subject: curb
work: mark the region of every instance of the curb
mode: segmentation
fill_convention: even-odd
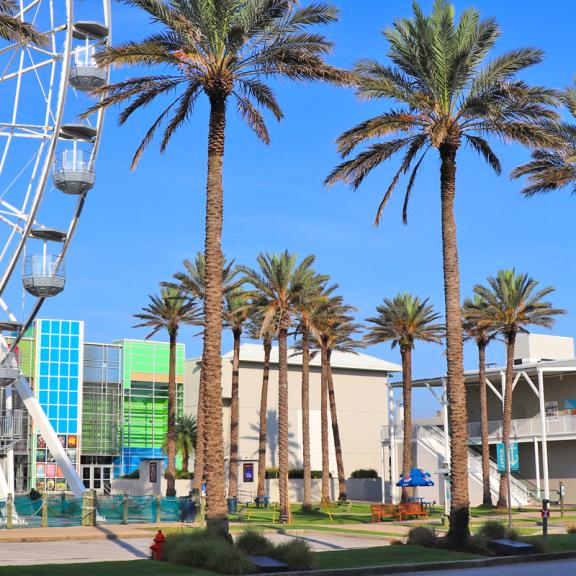
[[[366,576],[387,575],[445,570],[453,570],[499,566],[570,559],[576,558],[576,552],[556,552],[519,556],[501,557],[472,560],[464,560],[448,562],[433,562],[414,564],[400,564],[352,568],[299,571],[269,574],[261,572],[261,576]]]

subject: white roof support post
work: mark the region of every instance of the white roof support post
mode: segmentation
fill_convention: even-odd
[[[503,396],[501,392],[496,389],[496,388],[490,380],[486,377],[485,380],[487,385],[493,392],[500,401],[503,402]]]
[[[74,466],[69,459],[56,433],[50,423],[49,420],[29,385],[28,381],[24,376],[20,376],[15,382],[15,388],[33,419],[34,423],[38,428],[44,439],[48,448],[62,471],[67,482],[76,498],[80,498],[85,490],[83,483]]]
[[[539,399],[540,410],[541,430],[542,454],[542,468],[544,488],[544,499],[549,499],[550,494],[549,489],[548,455],[547,450],[547,425],[545,409],[544,378],[542,370],[538,369],[538,377]]]
[[[6,452],[6,479],[8,494],[15,495],[15,486],[14,477],[15,473],[14,468],[14,454],[13,443],[10,443]],[[14,430],[13,410],[13,393],[12,384],[5,387],[5,406],[6,416],[9,422],[11,422],[12,430]]]
[[[9,494],[8,487],[6,479],[3,468],[0,464],[0,499],[5,500]]]
[[[444,378],[442,381],[443,390],[442,403],[443,424],[444,432],[444,467],[448,472],[450,469],[451,456],[450,449],[449,421],[448,419],[448,403],[447,382]],[[444,511],[445,515],[449,516],[450,512],[451,503],[448,498],[448,492],[446,484],[449,480],[445,474],[444,481]]]
[[[389,429],[390,451],[390,477],[391,475],[390,481],[391,483],[390,488],[391,500],[393,504],[397,503],[396,483],[398,478],[397,465],[397,459],[395,437],[395,427],[396,423],[395,410],[394,393],[393,389],[390,385],[388,388],[388,419]]]
[[[541,497],[541,491],[540,470],[539,453],[538,440],[536,436],[534,438],[534,448],[535,470],[535,474],[537,490],[537,496],[539,500]]]

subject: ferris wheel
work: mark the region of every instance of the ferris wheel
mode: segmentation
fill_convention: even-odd
[[[0,45],[0,334],[0,419],[4,414],[4,425],[0,427],[0,439],[8,446],[8,437],[19,433],[10,417],[12,384],[18,392],[52,452],[60,452],[58,439],[18,367],[17,345],[34,320],[45,300],[62,292],[65,286],[65,257],[72,240],[88,194],[95,184],[95,164],[102,132],[104,116],[102,109],[84,121],[78,118],[94,101],[91,91],[108,83],[108,72],[98,67],[94,60],[94,52],[111,42],[111,0],[18,0],[18,18],[31,24],[48,39],[41,47],[21,42]],[[68,482],[75,493],[82,489],[64,452],[55,458],[67,475]],[[0,474],[0,492],[10,490],[10,478],[6,487]]]

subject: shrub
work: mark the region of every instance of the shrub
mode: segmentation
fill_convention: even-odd
[[[272,468],[266,468],[265,474],[265,478],[268,479],[274,479],[279,478],[279,469],[275,467],[270,467]]]
[[[41,492],[40,492],[34,488],[33,487],[30,491],[29,497],[31,501],[36,501],[41,499],[43,497],[42,496]]]
[[[567,528],[567,533],[570,534],[576,534],[576,525],[569,525]]]
[[[271,554],[274,547],[272,543],[265,537],[261,531],[251,527],[249,527],[236,539],[235,543],[238,548],[247,554],[252,555],[262,555],[267,556]]]
[[[434,530],[424,526],[420,526],[411,529],[408,535],[407,544],[410,545],[428,547],[434,547],[437,542],[437,538],[436,534]]]
[[[255,568],[240,549],[236,548],[229,542],[220,536],[216,535],[205,530],[196,530],[194,531],[176,533],[167,535],[164,548],[166,560],[176,563],[226,574],[236,574],[241,575],[255,572]]]
[[[474,534],[471,540],[471,545],[479,551],[486,553],[490,553],[489,544],[492,540],[500,539],[519,540],[519,535],[517,531],[509,528],[500,522],[496,521],[486,521],[481,525],[476,534]]]
[[[292,570],[305,570],[315,568],[314,556],[310,547],[307,542],[299,539],[294,539],[287,542],[280,544],[271,552],[271,556],[276,559],[289,565]]]
[[[137,469],[133,471],[122,476],[123,479],[138,479],[140,478],[140,474],[139,469]]]
[[[376,470],[372,469],[357,469],[351,473],[351,478],[379,478],[378,473]]]

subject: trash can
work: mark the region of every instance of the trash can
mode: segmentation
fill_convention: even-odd
[[[196,502],[195,502],[189,498],[183,497],[180,500],[180,522],[194,522],[196,517]]]
[[[228,498],[227,502],[228,504],[228,513],[232,514],[236,514],[237,512],[237,498]]]

